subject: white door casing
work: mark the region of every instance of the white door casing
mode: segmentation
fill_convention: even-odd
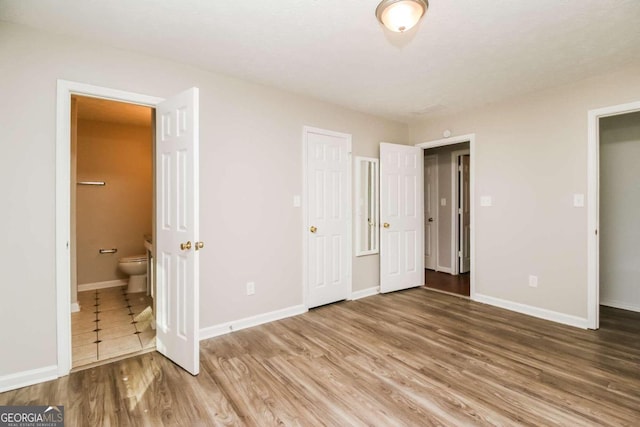
[[[198,197],[199,93],[198,88],[192,88],[157,104],[156,111],[156,279],[157,288],[156,343],[158,351],[194,375],[199,373],[199,273],[197,243],[199,236]]]
[[[425,157],[424,176],[425,194],[425,243],[424,247],[425,255],[425,268],[437,270],[438,246],[438,196],[438,178],[437,155],[429,155]]]
[[[380,143],[380,221],[383,225],[381,231],[380,261],[381,269],[381,292],[389,292],[424,285],[424,226],[423,149],[416,147],[385,143]]]
[[[347,299],[351,290],[351,135],[307,127],[304,131],[306,198],[305,217],[306,263],[307,304],[309,308]]]
[[[460,190],[460,245],[460,273],[467,273],[470,269],[470,188],[469,184],[470,174],[470,155],[466,154],[459,157],[460,161]]]

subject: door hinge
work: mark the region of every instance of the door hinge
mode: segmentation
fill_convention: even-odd
[[[463,169],[461,165],[458,166],[458,171],[461,172],[463,171]]]
[[[458,211],[459,214],[462,214],[463,212],[462,208],[459,208]]]
[[[461,259],[463,256],[462,251],[459,251],[458,255]]]

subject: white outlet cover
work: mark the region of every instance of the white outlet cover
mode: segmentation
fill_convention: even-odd
[[[533,275],[530,275],[529,278],[529,286],[532,287],[537,287],[538,285],[538,277]]]
[[[300,195],[294,195],[293,200],[293,207],[301,207],[301,199]]]
[[[573,195],[573,206],[576,207],[584,207],[585,205],[585,199],[584,194],[579,194],[579,193]]]
[[[440,206],[446,206],[447,204],[447,199],[445,198],[441,198],[440,204],[442,205]]]
[[[481,196],[480,199],[480,206],[484,207],[488,207],[492,206],[492,197],[490,196]]]

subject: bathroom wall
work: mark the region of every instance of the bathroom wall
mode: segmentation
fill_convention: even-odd
[[[469,149],[469,142],[425,150],[425,156],[430,155],[437,155],[438,179],[438,217],[437,221],[438,233],[438,249],[437,266],[440,271],[453,268],[451,256],[452,246],[452,212],[455,206],[454,200],[452,200],[452,166],[451,153],[454,151]],[[446,205],[442,207],[441,200],[446,199]]]
[[[77,135],[78,142],[77,165],[77,181],[106,181],[106,186],[77,186],[77,276],[79,285],[128,278],[118,270],[118,258],[125,256],[144,254],[143,235],[152,231],[152,143],[151,120],[148,126],[138,126],[89,120],[78,120]],[[118,248],[117,254],[99,254],[99,248]]]
[[[640,226],[638,226],[638,213],[640,209],[640,173],[638,169],[638,159],[640,159],[640,112],[600,119],[600,298],[601,304],[640,312],[640,285],[638,279],[640,275],[640,251],[637,246],[640,241]]]

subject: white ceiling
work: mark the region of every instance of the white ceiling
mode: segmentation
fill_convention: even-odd
[[[0,0],[0,19],[179,61],[328,101],[365,112],[409,122],[435,114],[460,111],[501,99],[605,73],[631,63],[640,64],[640,0],[430,0],[430,8],[421,24],[407,33],[397,34],[383,30],[373,14],[379,0],[119,0],[99,1],[77,0]]]

